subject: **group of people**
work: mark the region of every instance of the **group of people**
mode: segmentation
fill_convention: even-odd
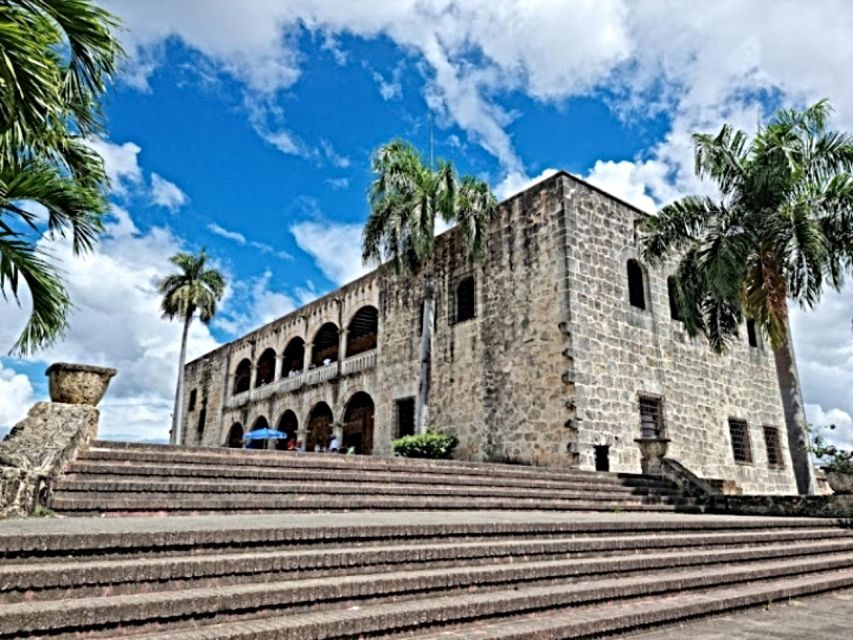
[[[319,453],[323,452],[352,454],[356,453],[355,447],[343,448],[337,436],[333,434],[330,439],[327,447],[323,447],[319,441],[315,444],[313,451]],[[305,444],[297,439],[295,434],[289,438],[286,433],[281,440],[286,442],[284,449],[288,451],[293,451],[306,452]]]

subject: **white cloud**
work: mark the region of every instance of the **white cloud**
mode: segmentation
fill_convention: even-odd
[[[112,184],[112,191],[118,195],[125,195],[129,186],[139,185],[142,181],[142,170],[138,162],[138,158],[141,148],[133,142],[126,142],[119,145],[100,138],[93,138],[87,142],[103,159],[106,172]]]
[[[189,202],[188,196],[175,184],[163,178],[158,173],[151,173],[151,198],[154,203],[167,209],[174,213]]]
[[[75,307],[69,317],[69,328],[64,338],[54,346],[27,359],[44,364],[57,361],[78,362],[116,367],[118,372],[103,403],[104,413],[100,433],[107,436],[118,433],[163,438],[168,434],[181,331],[179,324],[161,319],[157,280],[173,269],[167,258],[183,248],[181,241],[167,229],[155,228],[140,235],[127,211],[115,207],[113,214],[115,221],[108,224],[105,235],[93,252],[83,257],[73,257],[68,240],[40,240],[40,246],[50,250],[63,271],[70,295]],[[4,310],[4,322],[0,324],[0,344],[11,345],[24,323],[29,307],[28,303],[21,309],[11,306]],[[188,351],[191,359],[219,345],[204,325],[196,321],[191,328]],[[133,412],[118,409],[134,404],[146,407],[138,413],[143,420],[135,421]],[[18,401],[28,403],[28,397]]]
[[[370,70],[372,79],[377,83],[381,97],[386,101],[396,100],[402,98],[402,85],[401,81],[402,75],[402,64],[396,65],[392,72],[390,80],[365,63],[365,67]]]
[[[849,412],[836,408],[825,410],[818,404],[806,404],[806,412],[808,419],[814,430],[814,435],[819,435],[829,443],[848,450],[853,450],[853,418]]]
[[[338,154],[330,142],[326,140],[321,140],[321,148],[326,158],[335,166],[339,168],[348,168],[351,162],[348,157]]]
[[[233,335],[238,336],[283,316],[297,308],[293,298],[286,294],[271,290],[272,272],[268,270],[259,277],[254,279],[247,283],[235,280],[228,295],[227,307],[214,321],[216,326]]]
[[[13,369],[5,366],[0,361],[0,430],[11,427],[25,417],[33,398],[33,388],[28,377],[24,374],[17,372]]]
[[[349,179],[345,177],[340,178],[330,178],[326,180],[327,183],[332,189],[339,190],[345,189],[349,187]]]
[[[645,211],[653,213],[657,208],[653,199],[646,192],[646,181],[643,175],[643,168],[647,165],[626,161],[617,162],[609,161],[597,161],[585,179],[601,189]]]
[[[314,258],[319,268],[327,278],[336,284],[341,285],[351,281],[369,272],[371,268],[363,265],[361,254],[361,241],[362,225],[325,222],[304,221],[291,226],[290,230],[300,248]]]
[[[211,223],[207,225],[207,229],[214,234],[242,245],[247,245],[247,240],[244,234],[235,231],[229,230],[215,223]]]
[[[510,172],[504,178],[494,189],[496,196],[499,200],[505,200],[531,187],[535,184],[554,175],[558,170],[553,168],[549,168],[542,171],[538,176],[531,178],[521,172]]]

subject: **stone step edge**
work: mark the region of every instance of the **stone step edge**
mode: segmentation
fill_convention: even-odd
[[[490,567],[478,567],[467,572],[437,571],[408,572],[402,575],[382,574],[374,578],[360,576],[249,585],[108,597],[11,604],[0,607],[0,636],[88,628],[105,625],[117,625],[123,628],[155,621],[159,625],[180,623],[215,614],[227,615],[242,611],[246,620],[274,615],[273,606],[282,606],[282,598],[290,593],[289,607],[312,604],[334,598],[336,610],[348,602],[359,602],[366,596],[387,598],[396,593],[412,593],[413,589],[427,593],[478,584]],[[792,562],[770,562],[713,571],[699,570],[668,573],[664,576],[616,578],[481,592],[474,598],[480,606],[479,617],[512,611],[520,602],[525,610],[584,604],[659,594],[819,572],[847,570],[853,567],[853,553]],[[429,596],[417,602],[430,603],[434,612],[438,602],[443,620],[451,620],[452,614],[448,610],[456,609],[472,596],[465,594]],[[350,627],[350,633],[369,633],[377,629],[360,627]],[[517,571],[511,567],[503,574],[512,582]],[[363,607],[382,609],[382,604]],[[364,588],[369,585],[373,587],[365,594]],[[423,585],[431,579],[430,588]]]
[[[192,588],[193,582],[223,579],[241,579],[228,584],[247,584],[249,579],[262,575],[270,582],[273,575],[294,573],[293,579],[350,575],[356,572],[403,572],[436,565],[452,568],[463,562],[485,564],[511,561],[516,569],[530,563],[572,564],[575,576],[599,576],[625,571],[655,570],[759,561],[780,558],[803,558],[826,553],[853,552],[853,539],[833,539],[789,544],[745,545],[716,548],[686,546],[679,548],[655,546],[631,549],[613,549],[623,553],[564,557],[571,552],[571,541],[541,544],[539,548],[514,549],[507,544],[504,549],[493,545],[475,549],[462,545],[437,545],[432,548],[408,548],[376,547],[343,552],[295,552],[244,553],[109,561],[8,565],[0,566],[0,604],[19,600],[9,599],[19,594],[30,601],[47,599],[42,592],[63,591],[62,599],[91,596],[93,588],[109,588],[112,594],[118,586],[137,586],[141,583],[155,583],[156,590],[164,591],[180,581],[180,588]],[[465,550],[480,552],[464,554]]]
[[[101,441],[95,441],[89,448],[80,452],[78,460],[93,460],[160,461],[174,462],[183,460],[197,464],[202,460],[211,460],[215,462],[226,460],[232,465],[270,467],[370,470],[407,473],[415,469],[424,473],[441,473],[497,476],[505,474],[514,477],[538,477],[544,479],[559,479],[566,476],[594,476],[599,475],[627,479],[646,477],[641,474],[618,472],[599,472],[576,469],[563,469],[494,463],[482,463],[454,460],[433,460],[393,457],[365,456],[352,456],[306,452],[285,452],[220,448],[184,447],[175,447],[167,445],[149,445],[144,448],[117,448]]]
[[[848,572],[830,572],[801,577],[794,580],[784,579],[757,583],[747,586],[728,586],[702,592],[692,592],[659,598],[650,601],[618,603],[605,607],[581,607],[564,610],[544,611],[532,621],[529,615],[523,619],[511,618],[484,623],[474,622],[475,628],[446,627],[441,631],[430,630],[424,634],[408,635],[408,640],[446,640],[450,637],[463,637],[467,640],[541,640],[545,638],[560,638],[566,640],[607,636],[621,632],[628,632],[723,614],[729,612],[763,606],[796,598],[816,595],[853,586],[853,575]],[[192,640],[180,632],[173,636],[175,640]],[[156,640],[161,637],[146,635],[139,639]],[[252,640],[262,640],[268,636],[257,635]],[[238,636],[222,636],[236,640]]]
[[[68,532],[53,532],[43,529],[39,536],[23,535],[16,529],[0,533],[0,556],[25,555],[82,554],[89,551],[99,554],[116,551],[147,549],[179,550],[200,547],[279,543],[308,544],[339,544],[393,540],[415,543],[425,539],[469,539],[473,537],[494,540],[520,536],[567,535],[605,536],[643,534],[661,535],[755,533],[764,534],[782,531],[835,531],[848,536],[848,530],[837,526],[835,520],[778,517],[773,519],[741,518],[694,518],[674,520],[547,521],[466,523],[342,525],[338,526],[288,526],[287,519],[279,513],[251,526],[238,526],[218,529],[206,518],[187,529],[135,531],[137,520],[106,522],[104,531],[96,532],[79,528]],[[92,524],[96,527],[104,521],[99,519]]]

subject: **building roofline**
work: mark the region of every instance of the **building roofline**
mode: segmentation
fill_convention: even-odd
[[[335,297],[342,290],[375,276],[380,269],[385,268],[388,263],[386,262],[359,277],[336,288],[324,295],[282,316],[260,326],[243,335],[220,346],[186,363],[188,365],[208,357],[237,342],[259,333],[265,328],[277,323],[289,316],[299,313],[307,307],[316,305],[327,299]],[[505,199],[498,203],[499,208],[534,191],[538,191],[550,183],[560,178],[567,178],[587,188],[616,201],[644,217],[649,217],[649,213],[601,188],[565,170],[557,170],[555,173],[532,184],[525,189]],[[441,237],[455,231],[455,226],[436,236]]]

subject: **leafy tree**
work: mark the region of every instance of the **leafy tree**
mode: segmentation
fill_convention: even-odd
[[[107,210],[106,191],[108,184],[102,160],[84,141],[102,131],[101,97],[122,53],[114,34],[118,20],[88,0],[0,0],[0,294],[12,296],[19,303],[19,286],[23,280],[32,298],[32,312],[12,352],[25,354],[52,343],[66,329],[70,301],[57,269],[50,262],[49,255],[36,246],[41,221],[33,202],[46,208],[46,227],[51,236],[71,235],[74,254],[90,250],[102,228],[102,216]]]
[[[183,403],[184,369],[189,328],[196,314],[204,324],[208,324],[214,316],[225,289],[225,279],[219,271],[207,266],[208,256],[203,248],[197,255],[181,252],[171,256],[170,260],[180,271],[164,277],[159,283],[159,291],[163,298],[161,307],[164,318],[171,320],[177,318],[183,321],[183,327],[172,429],[170,440],[174,445],[181,441],[181,434]]]
[[[416,424],[416,433],[424,433],[428,412],[432,340],[434,325],[435,291],[433,265],[436,219],[457,224],[466,256],[475,261],[484,257],[488,228],[496,210],[497,202],[487,184],[471,176],[459,178],[450,162],[439,160],[436,169],[425,165],[418,151],[408,141],[394,140],[376,150],[371,166],[376,177],[371,188],[369,198],[371,210],[363,235],[363,258],[366,263],[391,259],[399,276],[424,275],[423,319],[420,352],[420,372]]]
[[[774,354],[788,431],[789,446],[800,493],[814,493],[814,472],[809,458],[807,429],[789,327],[788,306],[789,300],[809,309],[816,305],[825,286],[838,290],[853,261],[853,137],[827,127],[830,105],[824,100],[802,110],[781,110],[752,138],[726,124],[717,135],[694,134],[696,174],[715,183],[719,197],[687,196],[664,207],[643,225],[643,256],[652,263],[677,258],[676,289],[679,308],[688,334],[704,333],[717,353],[726,350],[745,319],[754,319],[757,328],[769,338]]]

